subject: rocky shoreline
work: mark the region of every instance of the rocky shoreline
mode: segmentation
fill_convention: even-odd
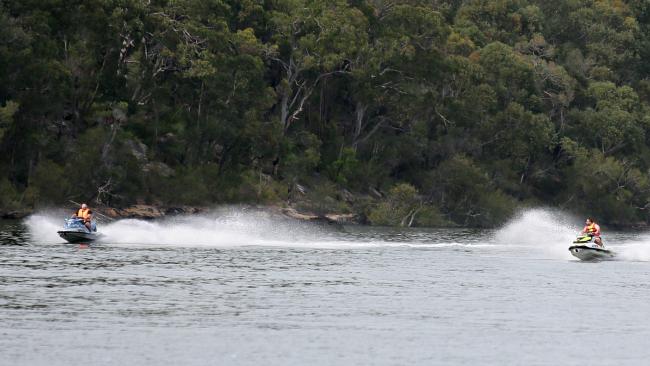
[[[0,211],[0,219],[11,220],[17,220],[22,219],[32,214],[33,210],[10,210],[6,211]]]
[[[123,208],[105,207],[98,207],[94,208],[97,215],[106,217],[117,220],[122,219],[130,219],[153,220],[169,217],[185,215],[195,215],[209,212],[211,210],[206,207],[196,207],[182,206],[166,207],[151,205],[138,204]],[[300,221],[317,222],[332,224],[361,224],[360,216],[356,214],[330,213],[320,215],[310,212],[301,212],[291,207],[269,206],[247,206],[246,209],[252,209],[266,211]],[[0,219],[17,220],[25,218],[35,212],[35,210],[27,210],[22,210],[0,211]]]
[[[137,204],[123,208],[107,207],[94,207],[96,213],[100,216],[104,216],[114,220],[127,219],[155,220],[167,217],[206,214],[214,209],[206,207],[174,206],[162,206]],[[354,213],[333,213],[317,214],[312,212],[300,210],[292,207],[244,205],[239,207],[245,210],[254,210],[267,212],[299,221],[328,224],[349,225],[363,225],[367,223],[362,214]],[[21,210],[0,210],[0,219],[7,220],[21,220],[38,211],[33,209],[23,209]],[[650,225],[643,222],[637,222],[626,225],[619,225],[611,224],[607,225],[608,229],[621,230],[648,230]]]

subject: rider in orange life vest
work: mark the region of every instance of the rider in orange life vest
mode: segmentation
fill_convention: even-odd
[[[586,235],[594,237],[594,241],[597,245],[602,246],[603,246],[601,237],[601,233],[600,226],[596,224],[593,218],[588,218],[586,221],[586,226],[583,228],[582,233],[586,234]]]
[[[79,218],[84,220],[84,224],[88,229],[92,231],[91,227],[92,213],[92,212],[85,203],[83,203],[78,211],[75,212],[72,216],[72,218]]]

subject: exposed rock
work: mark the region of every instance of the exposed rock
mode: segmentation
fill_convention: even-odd
[[[162,217],[166,214],[161,209],[155,206],[147,205],[136,205],[120,210],[120,216],[126,218],[153,219]]]
[[[149,220],[161,218],[166,216],[202,214],[209,210],[204,207],[185,206],[171,207],[166,207],[143,204],[138,204],[124,208],[117,208],[102,206],[93,208],[96,214],[114,219],[118,219],[128,218]],[[266,211],[274,211],[290,218],[301,221],[318,222],[333,224],[357,224],[361,223],[360,217],[355,214],[346,214],[330,213],[323,215],[319,215],[306,212],[300,212],[291,207],[285,208],[263,206],[265,207],[252,207],[256,209]],[[33,212],[29,210],[23,210],[21,211],[12,211],[0,212],[0,219],[23,219]]]
[[[141,163],[147,163],[147,157],[148,147],[143,143],[139,141],[133,140],[128,140],[123,143],[128,147],[131,154]]]
[[[339,194],[340,198],[350,204],[354,202],[355,201],[355,197],[351,192],[346,189],[342,189]]]
[[[306,194],[306,189],[303,185],[296,183],[295,186],[297,191],[302,194]]]
[[[151,162],[144,165],[142,169],[145,172],[152,172],[157,174],[165,178],[173,176],[175,173],[174,169],[173,169],[166,164],[161,162]]]
[[[168,143],[172,143],[176,141],[177,140],[176,135],[170,132],[167,133],[158,138],[158,142],[164,144]]]
[[[312,213],[303,213],[299,212],[293,208],[282,208],[281,213],[291,218],[298,220],[304,221],[321,222],[325,222],[335,224],[355,224],[359,222],[359,217],[355,214],[341,214],[331,213],[320,216]]]
[[[304,213],[300,213],[293,208],[284,208],[282,209],[281,210],[282,214],[295,219],[305,221],[313,221],[318,220],[321,218],[319,216],[312,214]]]
[[[113,218],[117,218],[121,217],[121,215],[119,211],[113,208],[104,208],[103,210],[102,208],[102,213],[107,216]]]
[[[384,197],[384,195],[373,187],[370,187],[369,189],[369,193],[375,198],[380,199]]]
[[[205,209],[200,207],[194,207],[184,206],[182,207],[170,207],[166,209],[165,208],[164,214],[167,215],[178,215],[195,214],[199,214],[205,212]]]
[[[156,205],[143,204],[142,202],[138,202],[138,204],[124,208],[101,207],[96,209],[96,212],[113,219],[129,218],[142,219],[153,219],[160,218],[165,216],[184,215],[199,214],[205,212],[206,208],[198,207],[183,206],[177,207],[167,207]]]
[[[213,153],[217,156],[219,156],[223,153],[224,149],[223,145],[215,144],[212,149]]]
[[[0,212],[0,218],[5,219],[22,219],[26,217],[31,214],[31,211],[23,210],[19,210],[17,211]]]
[[[357,224],[359,223],[359,219],[358,215],[354,214],[326,214],[324,217],[329,221],[334,223],[341,224]]]
[[[128,118],[127,115],[126,110],[122,108],[119,106],[114,106],[112,109],[112,117],[117,121],[122,122],[126,122]]]

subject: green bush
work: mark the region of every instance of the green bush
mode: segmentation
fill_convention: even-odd
[[[645,212],[644,208],[650,201],[650,181],[647,174],[644,174],[627,161],[605,156],[598,150],[574,152],[576,157],[571,165],[564,170],[567,183],[567,195],[573,198],[571,208],[575,211],[595,216],[601,220],[614,224],[627,224],[645,219]]]
[[[49,160],[44,160],[39,163],[36,168],[30,182],[30,188],[33,189],[33,199],[38,199],[33,203],[46,204],[55,204],[66,203],[68,196],[72,189],[85,189],[84,187],[74,186],[75,176],[67,176],[63,167]]]
[[[204,181],[200,170],[196,168],[188,168],[181,169],[172,177],[165,179],[157,188],[157,195],[167,202],[180,205],[202,205],[209,201],[210,192]]]
[[[303,132],[298,136],[296,145],[284,160],[284,165],[283,170],[290,179],[296,179],[307,173],[311,172],[319,165],[321,158],[320,152],[321,142],[316,135],[307,132]]]
[[[431,204],[424,205],[415,213],[413,225],[411,226],[420,227],[447,227],[454,225],[441,213],[439,208]]]
[[[339,187],[335,184],[328,181],[318,181],[310,188],[308,188],[306,193],[303,197],[297,196],[296,208],[303,210],[320,214],[333,213],[345,213],[350,212],[351,208],[345,201],[338,199]]]
[[[9,210],[18,209],[20,206],[18,193],[11,183],[5,178],[0,178],[0,208],[5,210]]]
[[[512,214],[517,206],[516,200],[493,187],[492,183],[487,174],[469,158],[464,156],[457,156],[445,161],[431,174],[427,189],[435,204],[439,205],[452,221],[461,225],[483,227],[496,226],[506,221]]]
[[[355,151],[351,148],[344,148],[341,153],[338,159],[332,163],[328,170],[331,178],[336,182],[340,184],[345,184],[356,176],[357,170],[360,163],[357,159]]]
[[[286,196],[286,185],[276,181],[270,176],[258,171],[251,170],[242,174],[242,180],[240,185],[236,189],[235,195],[230,199],[232,203],[248,203],[267,204],[279,202],[282,196]]]
[[[368,216],[369,221],[374,225],[383,226],[411,226],[414,216],[422,206],[422,203],[416,188],[409,184],[402,183],[394,186],[389,192],[385,200],[376,205],[370,212]]]

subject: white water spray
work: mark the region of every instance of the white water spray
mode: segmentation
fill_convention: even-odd
[[[433,234],[413,232],[418,237],[399,235],[396,240],[380,236],[355,235],[346,233],[333,226],[298,221],[262,210],[248,210],[237,207],[225,207],[203,215],[182,216],[152,221],[126,219],[100,225],[99,230],[103,235],[101,241],[105,244],[161,246],[176,247],[227,247],[258,246],[320,248],[326,249],[399,247],[403,246],[425,248],[460,246],[482,247],[486,245],[477,242],[461,243],[455,240],[451,241]],[[50,244],[63,242],[56,232],[61,229],[63,219],[58,212],[50,211],[31,216],[26,221],[32,242]]]
[[[318,226],[293,221],[262,211],[249,212],[236,208],[224,208],[205,215],[182,216],[152,221],[133,219],[127,219],[101,224],[99,230],[103,235],[102,242],[113,244],[180,246],[208,246],[221,247],[251,245],[279,245],[304,241],[310,242],[327,239],[328,231]],[[61,243],[57,233],[61,228],[64,219],[51,212],[46,212],[30,216],[26,221],[32,240],[41,243]]]
[[[637,239],[631,240],[627,240],[622,243],[616,249],[619,255],[620,259],[632,261],[650,261],[650,234],[646,233],[647,234],[641,234]]]
[[[391,238],[378,234],[373,230],[368,234],[346,234],[326,225],[318,225],[297,221],[263,211],[248,210],[237,207],[227,207],[203,215],[183,216],[153,221],[130,219],[100,225],[100,230],[104,235],[104,243],[126,245],[215,247],[266,246],[342,249],[347,248],[412,247],[421,248],[466,247],[490,249],[500,247],[524,247],[551,258],[562,259],[576,259],[566,250],[580,229],[581,219],[553,209],[531,209],[523,211],[507,224],[496,232],[492,240],[487,243],[479,238],[460,239],[457,235],[447,236],[434,232],[405,232]],[[32,243],[53,244],[63,242],[56,232],[62,228],[64,215],[62,211],[47,211],[31,216],[25,221]],[[630,235],[622,241],[609,241],[605,232],[606,245],[618,253],[620,259],[627,260],[650,261],[650,235]]]
[[[581,222],[577,219],[558,210],[541,208],[529,209],[521,212],[514,218],[497,232],[494,239],[496,243],[514,246],[522,246],[540,250],[550,256],[562,259],[574,259],[567,250],[568,244],[575,239],[576,233],[579,229],[576,224]]]
[[[99,230],[103,235],[101,241],[105,244],[165,246],[187,246],[224,247],[257,246],[332,248],[395,247],[403,246],[425,248],[464,246],[476,248],[494,246],[494,243],[485,243],[472,238],[466,242],[461,238],[422,231],[397,230],[397,235],[377,235],[381,228],[362,233],[350,234],[342,232],[335,227],[298,221],[262,210],[248,210],[237,207],[224,207],[207,214],[175,217],[151,221],[135,219],[124,219],[113,222],[99,224]],[[48,210],[30,216],[25,221],[31,242],[42,244],[54,244],[63,242],[56,232],[61,229],[67,212],[59,210]]]
[[[526,247],[541,250],[548,255],[560,259],[575,259],[566,249],[575,238],[577,233],[581,228],[582,220],[555,209],[530,209],[522,212],[496,233],[495,242],[500,244]],[[632,261],[650,261],[650,234],[630,234],[614,233],[605,231],[603,236],[606,247],[617,253],[617,259]]]

